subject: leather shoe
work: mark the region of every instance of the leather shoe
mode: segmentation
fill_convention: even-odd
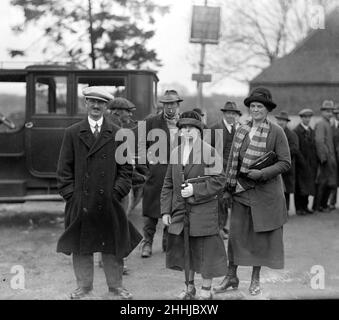
[[[109,288],[109,292],[121,299],[124,300],[129,300],[133,299],[133,295],[126,289],[122,287],[117,287],[119,288]]]
[[[193,286],[188,286],[188,288],[184,290],[178,295],[178,299],[181,300],[192,300],[194,299],[196,294],[196,290],[195,286],[191,285]]]
[[[221,293],[225,292],[228,288],[232,287],[233,289],[237,289],[239,285],[239,279],[237,276],[233,275],[226,275],[225,277],[220,284],[214,287],[213,290],[216,293]]]
[[[261,293],[260,283],[259,280],[255,279],[252,279],[249,289],[249,293],[254,296],[255,295],[257,295]]]
[[[75,300],[81,299],[86,297],[90,295],[92,291],[92,289],[91,288],[79,287],[70,294],[70,299]]]
[[[142,250],[141,257],[143,258],[147,258],[151,257],[152,253],[152,247],[150,243],[148,242],[144,242],[142,246]]]

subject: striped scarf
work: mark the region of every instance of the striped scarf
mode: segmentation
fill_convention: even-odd
[[[249,166],[259,157],[266,153],[266,145],[268,133],[270,128],[270,122],[266,119],[257,129],[247,149],[243,158],[241,166],[239,171],[246,174],[249,170]],[[233,152],[229,158],[229,166],[227,169],[227,180],[226,182],[227,188],[231,190],[235,188],[237,184],[238,167],[239,157],[240,150],[243,142],[246,136],[250,131],[252,127],[252,121],[249,121],[238,129],[235,135],[233,143]]]

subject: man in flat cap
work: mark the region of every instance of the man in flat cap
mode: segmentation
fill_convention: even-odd
[[[211,127],[211,145],[218,151],[222,153],[223,157],[223,168],[225,172],[228,160],[234,136],[237,128],[237,124],[236,119],[241,115],[241,111],[238,108],[235,102],[231,101],[227,101],[224,106],[220,110],[222,111],[222,115],[221,120]],[[230,201],[225,199],[221,199],[219,205],[219,211],[220,213],[219,220],[221,235],[225,240],[227,238],[228,230],[226,226],[228,218],[228,212],[231,207]],[[218,140],[216,136],[218,128],[222,135],[222,139],[219,139],[219,142],[222,142],[222,147],[218,146]]]
[[[144,238],[142,246],[141,257],[146,258],[152,256],[152,246],[158,220],[161,216],[160,211],[160,195],[168,164],[171,152],[178,142],[178,129],[176,125],[179,118],[179,110],[180,104],[183,100],[175,90],[166,90],[165,95],[159,100],[163,105],[163,111],[159,114],[150,116],[145,118],[146,126],[146,136],[151,135],[146,142],[139,138],[139,143],[138,155],[139,159],[143,159],[147,156],[147,161],[148,173],[146,182],[144,188],[144,192],[142,204],[144,220],[143,233]],[[167,151],[166,155],[159,155],[164,159],[163,163],[153,163],[148,159],[152,158],[152,145],[155,144],[157,139],[155,131],[157,131],[152,129],[161,129],[166,135],[165,147]],[[163,233],[162,250],[166,251],[167,232],[167,228],[164,228]],[[147,149],[142,148],[145,144]]]
[[[77,284],[77,289],[71,293],[70,299],[80,299],[90,295],[93,288],[93,253],[101,252],[108,290],[108,297],[118,297],[122,299],[131,299],[132,295],[122,286],[123,258],[127,256],[138,244],[141,240],[141,236],[128,219],[120,203],[122,198],[129,192],[131,185],[132,166],[128,164],[121,164],[116,161],[116,151],[118,144],[115,140],[115,135],[118,129],[104,117],[108,102],[114,97],[103,88],[94,86],[83,89],[88,117],[66,129],[61,148],[57,170],[57,181],[60,194],[66,200],[65,213],[65,230],[57,243],[57,252],[61,252],[72,256],[73,266]]]
[[[132,118],[133,112],[136,108],[134,104],[130,101],[129,100],[122,97],[116,97],[108,103],[107,110],[110,116],[110,119],[118,126],[124,128],[135,128],[137,125],[137,121],[133,120]]]
[[[295,170],[296,162],[299,156],[299,142],[298,137],[295,132],[289,129],[287,125],[290,121],[288,113],[286,111],[282,111],[277,115],[275,117],[277,120],[278,125],[283,129],[287,138],[290,151],[291,161],[291,165],[290,169],[282,174],[282,176],[285,188],[285,197],[286,201],[287,211],[289,211],[290,198],[290,194],[295,192]]]
[[[337,167],[333,133],[330,122],[333,115],[334,103],[330,100],[325,100],[321,107],[321,119],[315,126],[315,138],[317,155],[320,163],[316,180],[316,191],[314,201],[313,210],[321,212],[329,212],[330,210],[328,203],[329,197],[332,190],[336,189],[337,185]]]
[[[310,126],[311,119],[314,114],[313,110],[308,108],[300,110],[299,114],[301,121],[294,130],[298,137],[299,141],[299,146],[300,156],[297,160],[296,165],[296,175],[295,196],[294,196],[296,212],[297,215],[304,215],[313,213],[313,210],[309,209],[308,205],[309,197],[310,195],[315,196],[315,182],[318,166],[318,162],[316,153],[315,136],[314,130]]]

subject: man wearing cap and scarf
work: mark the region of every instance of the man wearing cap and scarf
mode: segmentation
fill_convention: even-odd
[[[65,230],[57,243],[57,251],[68,255],[72,254],[73,266],[78,288],[71,294],[70,299],[80,299],[89,296],[93,288],[93,253],[101,252],[108,290],[108,297],[118,297],[122,299],[131,299],[132,295],[122,286],[123,258],[127,256],[138,244],[141,240],[141,236],[128,219],[120,203],[122,198],[129,192],[131,185],[132,166],[128,164],[121,164],[116,161],[116,152],[119,142],[114,141],[118,128],[104,117],[108,101],[114,97],[100,86],[93,86],[84,88],[85,105],[88,113],[87,118],[66,129],[61,148],[57,170],[57,181],[60,194],[66,200],[65,213]]]
[[[225,171],[226,169],[233,140],[236,129],[236,119],[238,115],[241,115],[241,111],[237,107],[236,102],[227,101],[224,106],[220,109],[223,115],[221,120],[211,127],[212,131],[211,140],[211,144],[218,152],[222,153],[223,157],[223,167]],[[228,211],[231,207],[231,203],[230,200],[223,199],[221,198],[219,203],[220,219],[220,224],[221,234],[224,239],[228,239],[227,238],[228,231],[226,227],[228,218]],[[215,130],[219,130],[219,133],[222,132],[222,137],[217,138],[218,131]],[[222,143],[222,146],[217,144]]]
[[[144,194],[142,203],[144,220],[143,233],[144,237],[142,247],[141,257],[146,258],[152,256],[152,245],[158,219],[161,218],[160,209],[160,195],[168,164],[171,152],[178,143],[178,129],[176,125],[179,115],[180,102],[183,101],[175,90],[166,90],[165,94],[159,101],[163,104],[163,111],[159,114],[145,118],[146,126],[146,131],[144,137],[148,137],[146,141],[142,141],[143,137],[139,137],[138,143],[139,147],[138,152],[138,159],[147,159],[148,174],[144,189]],[[157,143],[158,137],[154,129],[160,129],[165,133],[167,154],[155,155],[151,153],[155,150],[151,148],[153,144]],[[165,226],[163,233],[162,250],[166,251],[167,229]],[[162,159],[162,163],[151,160],[157,156]],[[147,149],[142,148],[145,144]]]
[[[315,196],[315,181],[317,172],[318,162],[316,151],[314,130],[310,126],[311,119],[314,114],[313,110],[308,108],[300,110],[299,114],[301,121],[294,130],[298,137],[299,141],[299,147],[300,155],[296,162],[296,177],[295,194],[294,196],[296,212],[297,215],[304,215],[313,213],[313,210],[308,209],[308,199],[309,195]]]
[[[287,138],[290,152],[291,160],[291,165],[290,169],[282,174],[282,176],[285,188],[285,195],[286,201],[287,211],[289,211],[289,206],[290,202],[289,199],[291,193],[295,193],[295,164],[298,157],[299,159],[299,144],[298,137],[295,132],[291,131],[287,126],[287,125],[290,120],[287,111],[282,111],[277,115],[275,117],[279,126],[283,129]]]
[[[316,181],[316,190],[313,207],[314,211],[327,212],[331,211],[328,205],[328,202],[331,191],[337,187],[337,167],[335,149],[333,137],[333,132],[330,121],[333,115],[334,104],[333,101],[325,100],[321,107],[321,119],[315,126],[315,138],[317,155],[320,163],[319,166]]]

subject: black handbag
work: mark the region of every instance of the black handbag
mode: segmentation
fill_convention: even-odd
[[[276,163],[277,161],[277,156],[275,152],[273,151],[269,151],[255,160],[249,167],[249,169],[253,169],[260,170],[264,168],[268,167]]]

